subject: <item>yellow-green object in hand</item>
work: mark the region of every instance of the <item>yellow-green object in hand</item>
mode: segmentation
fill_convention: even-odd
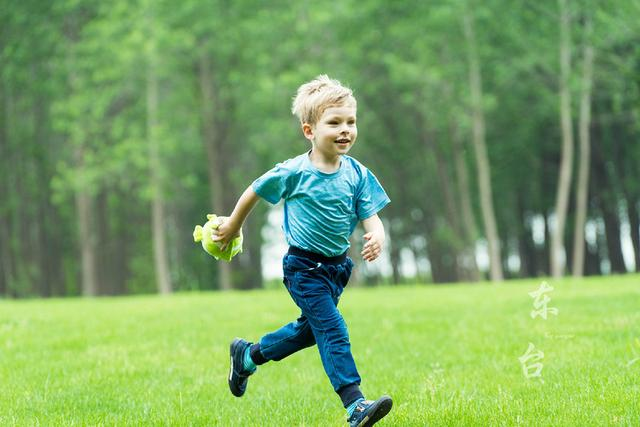
[[[216,229],[226,217],[219,217],[213,214],[208,214],[207,217],[208,221],[203,226],[197,225],[194,230],[193,234],[194,242],[201,242],[203,249],[217,260],[221,259],[228,262],[236,255],[242,251],[243,237],[242,230],[239,231],[239,236],[232,240],[223,252],[220,248],[221,243],[212,241],[212,230]]]

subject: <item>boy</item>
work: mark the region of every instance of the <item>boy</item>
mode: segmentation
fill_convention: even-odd
[[[361,254],[366,261],[374,261],[383,249],[385,234],[383,225],[377,214],[390,201],[377,179],[366,167],[347,155],[357,138],[356,115],[357,104],[351,90],[324,74],[299,87],[291,110],[300,120],[303,134],[312,144],[310,151],[280,164],[257,179],[243,193],[229,218],[213,232],[213,240],[222,243],[223,250],[236,235],[253,207],[261,197],[274,205],[281,199],[285,200],[284,232],[290,247],[283,260],[284,283],[292,298],[301,311],[301,316],[295,321],[265,335],[255,345],[237,337],[230,346],[231,364],[228,383],[232,393],[239,398],[244,394],[249,376],[261,365],[271,360],[278,361],[304,348],[317,344],[325,371],[347,411],[350,426],[371,426],[390,411],[393,401],[386,395],[375,401],[366,401],[359,387],[361,381],[352,356],[346,324],[336,306],[352,272],[353,262],[346,254],[349,247],[349,237],[359,221],[363,222],[365,243]]]

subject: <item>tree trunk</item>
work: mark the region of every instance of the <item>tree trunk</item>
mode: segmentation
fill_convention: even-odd
[[[627,210],[629,219],[630,231],[631,238],[634,251],[635,269],[636,272],[640,272],[640,219],[637,207],[637,202],[630,196],[627,200]]]
[[[128,234],[128,230],[127,226],[118,221],[116,226],[111,231],[111,253],[113,258],[114,273],[112,273],[114,282],[114,294],[119,295],[126,294],[128,291],[126,283],[130,273],[129,261],[131,249],[131,242]],[[117,198],[120,202],[118,206],[117,214],[119,218],[132,218],[134,214],[131,208],[131,204],[126,199],[131,196],[125,192],[118,191]]]
[[[467,271],[468,276],[468,280],[475,282],[480,280],[480,273],[477,264],[475,254],[475,242],[477,234],[477,229],[473,214],[471,200],[471,194],[467,166],[464,157],[464,152],[463,143],[457,130],[456,124],[452,123],[451,136],[453,147],[457,188],[458,195],[458,202],[462,216],[462,226],[465,248],[464,255],[469,264]]]
[[[551,234],[550,263],[552,277],[559,278],[564,274],[564,265],[561,260],[564,248],[564,230],[567,213],[573,165],[573,155],[574,147],[571,117],[570,75],[571,69],[570,58],[571,54],[570,37],[570,12],[567,5],[567,0],[558,0],[560,19],[560,98],[560,117],[562,132],[562,145],[561,160],[555,206],[556,225]]]
[[[158,124],[159,96],[158,98],[159,86],[157,71],[157,53],[155,49],[155,41],[151,35],[151,45],[149,53],[147,75],[147,133],[149,154],[150,184],[152,190],[151,211],[152,227],[151,232],[153,248],[154,266],[158,291],[162,294],[168,294],[172,292],[171,276],[170,275],[165,231],[166,223],[161,174],[162,166],[160,155]],[[150,18],[152,27],[155,22]]]
[[[47,226],[47,215],[42,215],[42,212],[49,212],[47,204],[49,194],[48,187],[50,178],[46,176],[47,170],[45,150],[43,149],[29,159],[34,176],[32,181],[36,183],[37,188],[34,192],[34,206],[38,206],[35,211],[30,211],[28,216],[32,225],[30,249],[33,258],[36,271],[33,277],[37,284],[38,295],[42,297],[50,297],[52,293],[51,284],[53,278],[48,270],[48,259],[56,255],[45,253],[50,244],[50,232]],[[46,111],[46,100],[39,96],[33,109],[34,143],[45,147],[48,140],[45,135]]]
[[[215,99],[216,93],[214,85],[211,60],[205,48],[201,48],[201,54],[198,68],[201,97],[201,114],[203,141],[206,149],[211,203],[213,210],[216,214],[224,214],[224,201],[225,197],[223,183],[224,177],[221,166],[222,161],[218,144],[219,137],[216,125]],[[220,262],[216,264],[218,268],[218,285],[221,290],[228,290],[232,289],[231,270],[231,265],[225,262]]]
[[[10,234],[8,230],[7,216],[0,215],[0,297],[7,296],[9,287],[13,279],[10,251],[9,244]]]
[[[98,289],[98,282],[96,260],[96,235],[93,229],[93,221],[95,215],[92,197],[88,189],[81,186],[75,188],[75,205],[78,224],[78,237],[81,259],[81,291],[83,296],[96,296]],[[67,36],[69,45],[67,51],[68,82],[71,92],[75,93],[79,90],[74,47],[74,41],[76,37],[75,22],[72,21]],[[71,141],[74,146],[74,159],[76,174],[84,178],[85,156],[85,142],[82,136],[77,136]]]
[[[466,8],[463,18],[463,26],[468,52],[469,78],[471,93],[473,128],[473,143],[476,159],[482,213],[486,238],[488,242],[490,266],[490,277],[492,281],[503,281],[503,271],[501,263],[501,253],[499,236],[497,230],[495,215],[493,206],[490,167],[485,140],[485,128],[482,99],[481,71],[475,44],[476,40],[474,32],[473,22],[470,11]]]
[[[96,296],[98,292],[97,270],[96,259],[96,234],[94,231],[93,221],[95,217],[95,212],[93,204],[93,199],[86,189],[80,188],[76,190],[75,197],[76,212],[78,219],[79,243],[81,252],[82,296]],[[81,175],[84,167],[84,148],[80,143],[75,150],[75,162],[78,171]]]
[[[8,88],[5,87],[5,80],[0,75],[0,198],[5,204],[9,199],[9,195],[10,189],[9,182],[9,168],[10,162],[8,144],[8,126],[11,121],[8,116],[9,112],[8,103]],[[11,260],[10,238],[10,227],[8,209],[6,204],[0,207],[0,297],[7,295],[10,284],[13,280]]]
[[[518,216],[520,219],[520,224],[518,236],[518,248],[520,260],[520,277],[537,277],[537,261],[536,250],[532,235],[532,230],[524,208],[525,202],[522,198],[526,197],[522,192],[518,192],[517,199]]]
[[[596,276],[602,275],[601,266],[601,260],[598,248],[598,244],[594,245],[594,247],[590,247],[585,241],[585,270],[584,272],[586,276]]]
[[[549,276],[551,273],[550,261],[551,255],[551,236],[549,216],[547,213],[543,214],[545,231],[544,245],[542,249],[543,253],[543,257],[544,263],[543,267],[545,276]]]
[[[626,273],[626,268],[623,255],[620,234],[620,219],[618,214],[617,205],[611,206],[607,203],[602,203],[601,208],[605,227],[606,245],[612,273]]]
[[[576,220],[574,232],[573,251],[573,277],[582,277],[584,272],[584,252],[585,248],[584,235],[587,212],[589,171],[590,167],[590,143],[591,105],[591,98],[593,79],[593,72],[594,52],[591,42],[592,24],[590,16],[586,16],[585,25],[585,36],[582,83],[582,91],[580,105],[579,134],[580,151],[576,201]]]
[[[389,254],[392,270],[392,284],[400,284],[402,280],[402,275],[400,271],[400,245],[397,243],[401,240],[394,241],[393,237],[394,231],[389,229],[388,233],[390,238],[389,240],[390,244],[388,246]]]
[[[116,278],[120,273],[120,268],[114,262],[116,258],[116,254],[123,249],[119,247],[114,247],[116,242],[111,232],[109,220],[114,213],[110,211],[108,200],[109,190],[105,190],[96,196],[96,217],[95,232],[98,233],[98,240],[100,243],[97,248],[97,254],[100,261],[98,268],[98,272],[100,279],[100,285],[99,294],[104,295],[117,295],[116,286]]]
[[[262,242],[260,238],[261,230],[264,225],[263,216],[259,215],[254,211],[250,217],[246,220],[243,226],[243,234],[246,236],[243,245],[243,251],[242,255],[234,258],[231,263],[231,269],[233,273],[235,288],[240,289],[253,289],[262,287],[261,256],[261,246]]]
[[[450,245],[438,235],[438,231],[433,224],[429,233],[430,238],[427,244],[427,252],[431,267],[431,272],[433,283],[451,283],[457,280],[456,270],[455,265],[456,261],[455,254]]]
[[[461,221],[451,186],[451,179],[446,168],[447,161],[441,148],[435,138],[424,129],[420,129],[420,133],[425,152],[429,152],[433,153],[435,160],[438,186],[441,190],[440,192],[443,199],[444,214],[441,219],[442,223],[438,229],[445,228],[449,231],[440,235],[446,235],[448,238],[439,238],[430,232],[432,247],[438,239],[438,248],[443,251],[449,252],[454,254],[452,261],[447,267],[451,270],[442,274],[447,276],[450,282],[467,279],[467,275],[464,271],[463,258],[464,247],[463,242],[464,240],[461,225]],[[419,120],[420,124],[424,120]],[[439,254],[437,250],[435,253]]]

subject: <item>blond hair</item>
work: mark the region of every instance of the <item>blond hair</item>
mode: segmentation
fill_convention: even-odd
[[[351,90],[343,85],[338,80],[332,79],[323,74],[318,76],[311,81],[304,84],[299,87],[292,103],[292,113],[297,116],[302,124],[307,123],[313,125],[317,122],[326,109],[333,106],[341,106],[348,103],[356,106],[356,101]]]

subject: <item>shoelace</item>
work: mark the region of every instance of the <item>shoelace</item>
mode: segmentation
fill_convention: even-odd
[[[374,402],[370,400],[366,400],[361,402],[356,406],[355,411],[363,412],[366,409]]]

